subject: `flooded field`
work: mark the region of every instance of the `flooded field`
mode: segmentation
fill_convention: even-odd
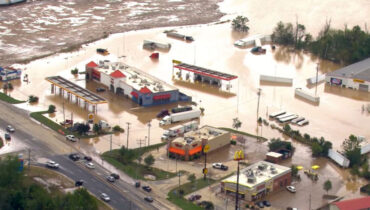
[[[249,49],[241,49],[233,46],[233,42],[248,35],[232,32],[229,23],[176,27],[179,32],[193,36],[196,41],[189,43],[167,37],[162,32],[168,28],[160,28],[115,34],[106,39],[83,46],[81,50],[71,53],[58,55],[35,61],[25,66],[30,82],[12,81],[15,88],[11,95],[20,99],[27,99],[30,94],[39,96],[41,101],[36,105],[23,104],[18,106],[31,110],[45,110],[50,103],[56,105],[57,113],[50,117],[59,122],[63,121],[62,102],[65,101],[65,115],[68,120],[72,114],[75,121],[87,121],[88,111],[51,93],[50,86],[44,77],[59,75],[93,91],[100,85],[93,82],[86,83],[82,74],[75,78],[69,71],[76,66],[83,72],[85,64],[92,60],[107,59],[121,61],[145,71],[150,74],[178,87],[180,91],[193,97],[193,101],[205,108],[205,115],[200,118],[201,125],[231,127],[233,118],[238,117],[242,122],[241,130],[255,134],[257,133],[257,116],[258,88],[262,89],[260,98],[259,115],[264,118],[270,113],[282,109],[306,117],[311,122],[306,126],[293,128],[317,137],[322,136],[333,142],[334,147],[339,149],[343,140],[351,134],[364,136],[370,139],[370,130],[368,129],[369,115],[361,111],[362,105],[370,103],[370,94],[361,92],[329,86],[322,83],[318,85],[317,94],[321,97],[319,105],[308,103],[294,96],[294,89],[298,87],[304,88],[314,93],[315,87],[307,86],[306,79],[315,76],[317,64],[319,64],[319,74],[330,72],[342,66],[318,59],[308,53],[292,51],[279,45],[274,52],[269,45],[265,45],[267,53],[263,55],[253,55]],[[175,107],[177,104],[144,108],[123,97],[119,97],[109,92],[97,93],[108,100],[108,104],[98,106],[98,113],[94,121],[102,119],[107,121],[112,125],[119,125],[127,130],[127,123],[131,123],[128,143],[130,148],[139,146],[138,140],[144,139],[150,135],[150,144],[158,143],[163,132],[155,116],[161,109]],[[231,16],[245,13],[251,20],[251,30],[249,35],[270,33],[277,20],[294,21],[295,17],[290,12],[280,16],[279,10],[284,4],[275,8],[273,0],[265,10],[258,9],[257,1],[241,1],[235,0],[222,3],[220,9]],[[205,85],[172,80],[172,59],[239,76],[237,80],[233,81],[231,93],[220,92],[217,88]],[[289,9],[307,15],[304,11],[310,9],[314,22],[302,17],[303,23],[311,33],[317,33],[320,28],[321,19],[331,5],[329,2],[319,3],[307,9],[304,4]],[[369,20],[358,17],[368,17],[361,12],[369,10],[368,1],[359,1],[346,8],[355,11],[361,6],[361,11],[347,19],[343,13],[341,18],[334,18],[338,13],[333,14],[332,24],[339,27],[344,23],[361,24]],[[143,39],[148,39],[171,43],[172,47],[169,52],[160,52],[159,61],[150,60],[149,55],[153,52],[142,49]],[[294,79],[292,86],[279,86],[275,84],[260,83],[259,74],[290,76]],[[109,136],[86,140],[87,144],[93,145],[100,152],[110,149]],[[127,144],[127,132],[119,135],[113,135],[113,149]],[[269,138],[282,136],[276,131],[264,126],[259,135]],[[111,55],[107,57],[96,55],[96,48],[107,48]],[[167,1],[182,4],[189,3],[184,1]],[[264,19],[262,12],[272,14]],[[152,125],[149,132],[148,125],[150,120]],[[78,3],[68,3],[72,7]],[[120,3],[124,1],[117,1],[111,5]],[[87,38],[82,33],[80,38]],[[76,15],[82,12],[75,10]],[[3,44],[0,49],[6,49]],[[235,11],[238,7],[240,12]],[[341,1],[335,3],[340,5]],[[40,46],[45,45],[34,43]]]

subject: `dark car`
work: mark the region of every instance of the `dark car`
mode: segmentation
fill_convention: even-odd
[[[110,174],[110,176],[111,176],[118,180],[120,177],[118,174],[114,173]]]
[[[136,183],[135,181],[135,187],[138,188],[139,188],[141,184],[138,180]]]
[[[265,204],[264,206],[263,202],[257,202],[256,205],[260,208],[264,208]]]
[[[144,200],[151,203],[152,201],[153,203],[153,198],[151,197],[145,197]]]
[[[161,110],[159,113],[158,113],[156,117],[159,118],[166,117],[164,116],[170,115],[169,111],[166,109]]]
[[[9,140],[7,141],[11,140],[11,137],[9,133],[5,133],[5,136],[4,136],[6,140]]]
[[[89,156],[84,156],[84,160],[88,161],[92,161],[92,158]]]
[[[151,192],[152,190],[150,186],[143,186],[142,189],[147,192]]]
[[[99,87],[95,89],[97,90],[95,91],[99,92],[103,92],[107,89],[100,87]]]
[[[187,199],[190,201],[195,201],[201,199],[201,195],[195,194],[196,195],[192,195]]]
[[[83,185],[84,181],[82,180],[78,180],[75,182],[75,186],[78,187]]]
[[[269,207],[271,206],[271,203],[269,201],[265,200],[263,202],[264,206]]]
[[[73,153],[69,155],[69,158],[74,161],[78,161],[80,158],[80,157],[77,153]]]

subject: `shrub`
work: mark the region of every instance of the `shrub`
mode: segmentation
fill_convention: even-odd
[[[29,101],[28,99],[29,103],[37,103],[39,99],[37,96],[31,95],[29,97]]]
[[[238,143],[234,140],[232,140],[231,139],[230,144],[235,145]]]
[[[56,107],[53,105],[49,105],[48,112],[49,113],[54,113],[56,111]]]
[[[232,26],[233,30],[244,32],[248,32],[249,30],[249,26],[248,28],[247,24],[249,21],[250,20],[246,17],[242,16],[237,16],[236,18],[232,20]]]
[[[116,132],[124,132],[124,129],[119,126],[120,125],[116,125],[113,127],[113,131]]]
[[[78,74],[78,70],[79,72],[78,68],[73,69],[71,70],[71,74],[75,74],[74,75]]]

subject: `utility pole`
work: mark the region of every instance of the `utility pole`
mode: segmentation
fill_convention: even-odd
[[[257,111],[257,119],[258,121],[259,113],[259,106],[261,91],[263,89],[259,88],[258,89],[258,93],[257,91],[258,98]]]
[[[66,123],[65,118],[65,112],[64,101],[64,97],[63,99],[62,107],[63,109],[63,127],[65,128]]]
[[[148,146],[150,146],[150,133],[151,123],[151,119],[148,124]]]
[[[112,151],[112,133],[110,136],[110,151]]]
[[[137,140],[137,144],[139,144],[139,145],[140,150],[143,144],[145,146],[146,141],[147,140],[139,139]]]
[[[311,192],[309,195],[309,210],[311,210]]]
[[[317,91],[318,79],[319,63],[317,63],[316,74],[316,79],[315,83],[316,81],[315,92],[315,97],[317,95]]]
[[[30,166],[31,158],[30,160],[31,155],[30,157],[31,150],[32,149],[28,148],[28,168],[30,171]]]
[[[131,127],[129,127],[131,123],[129,122],[125,123],[127,124],[127,139],[126,148],[128,149],[129,133],[129,128]]]

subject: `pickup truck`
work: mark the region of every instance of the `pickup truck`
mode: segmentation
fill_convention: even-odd
[[[224,165],[221,163],[213,163],[212,166],[213,168],[223,170],[225,171],[228,170],[228,166]]]

